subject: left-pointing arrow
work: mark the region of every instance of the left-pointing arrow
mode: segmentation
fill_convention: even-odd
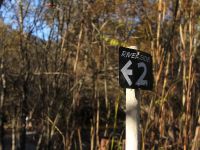
[[[132,84],[132,82],[130,78],[128,77],[131,75],[133,75],[132,70],[128,69],[129,67],[129,66],[133,63],[129,60],[121,70],[122,73],[129,85],[130,87]]]

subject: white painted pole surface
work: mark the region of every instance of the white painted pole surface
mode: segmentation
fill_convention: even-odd
[[[128,150],[139,150],[139,95],[137,95],[135,90],[133,89],[126,89],[126,142],[125,149]],[[136,46],[132,46],[128,48],[137,49],[137,47]]]

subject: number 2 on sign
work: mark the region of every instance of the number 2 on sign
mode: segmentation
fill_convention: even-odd
[[[141,62],[139,63],[138,64],[138,68],[143,68],[144,70],[142,74],[136,82],[136,85],[140,86],[141,85],[146,85],[147,87],[148,83],[146,79],[145,81],[144,79],[147,73],[147,68],[145,64],[146,63]]]

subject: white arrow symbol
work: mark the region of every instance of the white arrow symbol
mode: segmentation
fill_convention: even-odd
[[[133,75],[132,70],[128,69],[128,67],[133,63],[129,60],[126,64],[121,70],[121,71],[129,85],[130,87],[132,85],[132,81],[130,80],[129,75]]]

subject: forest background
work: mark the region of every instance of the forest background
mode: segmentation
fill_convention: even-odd
[[[200,148],[200,74],[200,39],[200,0],[195,0],[40,0],[0,0],[0,115],[0,149],[28,149],[31,143],[35,149],[78,149],[82,150],[91,149],[100,149],[102,141],[112,150],[123,149],[125,137],[125,90],[119,87],[118,74],[118,52],[119,46],[129,46],[136,45],[139,49],[149,53],[153,56],[154,87],[152,91],[141,91],[140,114],[141,149],[182,149],[186,150],[191,149],[196,150]]]

